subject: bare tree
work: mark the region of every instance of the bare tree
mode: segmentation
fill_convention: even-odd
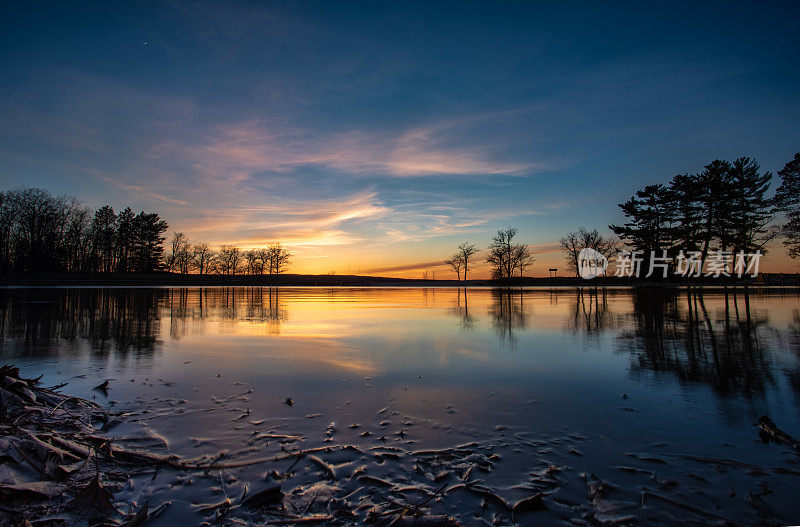
[[[268,248],[262,248],[257,250],[257,256],[259,260],[260,264],[258,268],[259,274],[264,275],[265,271],[269,272],[270,262],[270,252]]]
[[[526,269],[533,265],[534,259],[533,255],[528,246],[521,244],[512,245],[512,253],[511,257],[512,263],[512,269],[519,271],[519,276],[522,277]]]
[[[579,230],[567,234],[560,239],[561,249],[564,254],[568,269],[577,276],[579,276],[578,258],[581,250],[585,248],[589,248],[598,252],[610,260],[618,251],[621,245],[620,241],[614,237],[607,237],[602,235],[595,229],[590,231],[582,226],[577,229]]]
[[[171,252],[164,255],[165,266],[169,271],[187,274],[192,262],[191,246],[186,236],[180,232],[175,232],[171,244]]]
[[[91,211],[75,202],[70,212],[67,229],[65,236],[65,242],[67,254],[67,270],[73,272],[79,272],[87,269],[89,263],[90,245]]]
[[[513,263],[513,244],[512,240],[517,233],[517,229],[512,226],[504,230],[499,230],[492,240],[488,247],[489,253],[486,260],[492,267],[492,277],[496,279],[511,278],[514,270]]]
[[[578,257],[582,248],[580,238],[580,231],[584,229],[580,226],[579,231],[568,233],[560,238],[559,242],[566,261],[568,270],[572,272],[577,276],[579,275]]]
[[[461,253],[459,251],[453,255],[445,260],[444,263],[454,270],[457,274],[457,280],[461,280],[461,270],[464,264]]]
[[[242,252],[238,247],[231,245],[222,245],[218,251],[217,266],[220,274],[229,275],[236,275],[242,263]]]
[[[268,262],[269,274],[281,274],[287,270],[292,253],[290,252],[279,244],[273,244],[268,249]]]
[[[191,255],[192,267],[200,274],[207,274],[211,268],[214,254],[207,243],[200,243],[192,245]]]
[[[458,245],[458,253],[460,256],[463,268],[463,275],[465,282],[467,279],[467,274],[469,270],[474,268],[473,256],[481,251],[474,245],[468,242],[464,242]]]
[[[246,272],[251,275],[262,274],[263,267],[263,263],[261,259],[261,255],[260,251],[255,249],[246,251],[243,256],[244,256]]]

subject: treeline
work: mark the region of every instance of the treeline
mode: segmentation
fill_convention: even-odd
[[[640,190],[626,202],[618,204],[627,220],[623,225],[609,225],[610,229],[630,248],[644,253],[645,258],[653,252],[660,256],[666,251],[668,257],[676,258],[681,251],[699,253],[704,264],[712,251],[753,254],[758,251],[767,253],[766,244],[781,234],[792,258],[800,255],[800,152],[778,173],[782,180],[774,196],[770,197],[768,193],[773,177],[770,172],[762,170],[756,161],[747,157],[741,157],[732,162],[717,159],[706,165],[701,172],[693,174],[678,174],[667,184],[649,185]],[[788,222],[780,227],[772,222],[777,214],[785,214]]]
[[[37,188],[18,188],[0,193],[0,272],[40,273],[45,272],[151,272],[161,268],[163,261],[163,234],[169,226],[155,213],[135,212],[129,207],[117,214],[109,205],[93,212],[72,197],[67,195],[55,196],[45,190]]]
[[[169,225],[156,213],[134,212],[129,206],[118,213],[108,204],[93,212],[70,195],[55,196],[46,190],[37,188],[18,188],[0,193],[0,272],[5,273],[149,273],[166,270],[179,273],[222,274],[280,274],[287,270],[292,254],[279,244],[247,251],[233,245],[223,245],[215,251],[206,243],[191,244],[183,233],[176,233],[173,237],[170,252],[165,251],[165,235]]]
[[[164,259],[165,267],[168,271],[184,274],[190,273],[232,275],[241,274],[257,275],[274,274],[281,274],[288,269],[292,253],[279,244],[274,244],[267,247],[245,251],[234,245],[222,245],[216,252],[206,243],[200,243],[192,244],[183,233],[174,233],[171,244],[171,251],[166,254]]]

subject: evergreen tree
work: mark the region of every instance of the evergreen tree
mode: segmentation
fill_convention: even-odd
[[[788,222],[781,227],[781,233],[785,238],[783,242],[792,258],[800,258],[800,151],[794,155],[793,160],[787,163],[783,169],[778,172],[781,177],[781,183],[776,192],[774,199],[775,205],[777,210],[786,214]]]
[[[766,252],[765,245],[775,235],[768,227],[773,217],[772,202],[766,195],[769,189],[772,177],[770,172],[761,173],[757,162],[747,157],[740,157],[733,162],[728,173],[727,183],[729,200],[724,219],[724,231],[730,233],[731,241],[731,247],[734,253],[742,251],[749,253],[757,251]]]
[[[612,225],[608,227],[623,241],[629,245],[635,250],[643,252],[645,257],[649,257],[651,251],[660,256],[662,250],[670,250],[672,246],[671,225],[673,221],[669,189],[661,184],[647,186],[639,191],[626,202],[618,205],[628,220],[623,226]]]
[[[700,194],[698,176],[686,174],[677,174],[671,181],[668,189],[667,196],[669,207],[672,213],[670,218],[671,226],[670,240],[674,250],[695,251],[700,247],[702,230],[702,208],[698,198]]]
[[[717,159],[705,166],[701,173],[696,175],[696,183],[697,201],[700,213],[700,241],[702,248],[702,262],[706,261],[712,242],[718,236],[717,228],[722,221],[726,197],[725,186],[730,168],[730,162]]]
[[[777,210],[788,213],[800,211],[800,152],[794,154],[794,159],[787,163],[783,169],[777,172],[781,177],[781,184],[776,190],[774,200]]]
[[[131,270],[146,273],[157,271],[163,269],[164,234],[168,228],[168,224],[160,218],[157,213],[146,213],[142,211],[132,219],[133,235],[130,251],[131,261]]]

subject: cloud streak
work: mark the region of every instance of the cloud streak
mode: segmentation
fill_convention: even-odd
[[[453,122],[401,131],[355,129],[349,131],[320,133],[262,121],[245,121],[216,126],[211,133],[192,142],[155,144],[148,154],[154,158],[178,155],[191,161],[195,168],[209,175],[245,180],[260,172],[288,173],[305,167],[320,166],[357,176],[414,177],[437,175],[458,175],[491,176],[498,175],[521,176],[543,171],[551,167],[547,163],[515,160],[496,146],[473,138],[469,141],[456,141],[451,135],[457,125]]]
[[[225,243],[237,243],[245,247],[258,246],[278,241],[296,247],[348,245],[361,241],[360,237],[344,227],[367,220],[372,220],[391,213],[391,209],[379,201],[376,193],[367,191],[337,199],[319,200],[273,199],[276,205],[250,206],[246,205],[201,213],[183,222],[183,228],[188,235],[216,244]]]
[[[433,261],[412,263],[394,266],[380,267],[363,270],[362,272],[367,274],[392,273],[406,271],[441,267],[446,266],[442,260],[435,260]]]

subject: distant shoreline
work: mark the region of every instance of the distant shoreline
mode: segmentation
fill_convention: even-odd
[[[683,287],[692,286],[715,287],[729,287],[800,286],[800,273],[790,274],[769,273],[761,275],[757,279],[715,278],[702,277],[693,279],[653,280],[612,277],[604,277],[588,280],[575,277],[527,277],[508,280],[469,280],[465,281],[449,280],[413,279],[351,275],[307,275],[291,274],[269,275],[206,275],[166,273],[147,274],[131,273],[92,274],[46,274],[28,275],[20,274],[0,275],[0,287],[33,286],[182,286],[186,287],[205,286],[318,287],[542,287],[576,287],[593,288],[602,286],[609,287]]]

